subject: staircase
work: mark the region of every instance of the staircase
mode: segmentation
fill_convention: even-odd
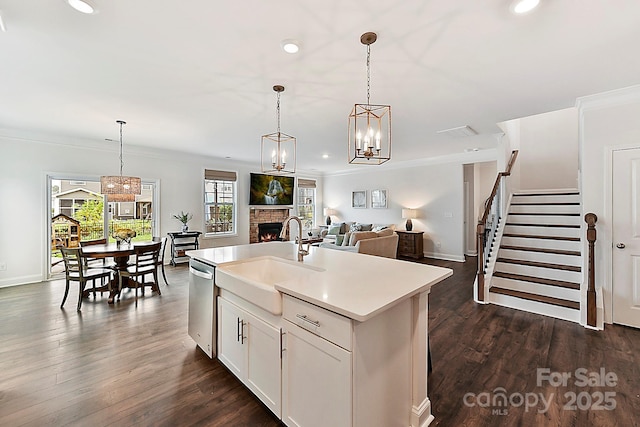
[[[582,263],[580,234],[581,226],[580,196],[578,192],[536,192],[513,194],[504,226],[497,255],[495,259],[489,292],[489,301],[496,304],[576,322],[580,322],[580,288],[582,280],[581,267]]]

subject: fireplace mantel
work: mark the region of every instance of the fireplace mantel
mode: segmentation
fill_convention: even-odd
[[[280,209],[268,208],[264,209],[258,208],[250,208],[250,243],[258,243],[258,224],[262,223],[283,222],[290,214],[290,210],[287,208],[278,208]]]

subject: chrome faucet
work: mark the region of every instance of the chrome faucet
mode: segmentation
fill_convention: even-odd
[[[302,246],[302,234],[303,232],[301,219],[298,217],[293,215],[286,218],[283,222],[283,227],[280,236],[281,240],[285,237],[288,225],[290,229],[289,223],[292,219],[298,222],[298,226],[299,232],[296,241],[298,243],[297,260],[302,263],[304,256],[309,254],[308,245],[306,251]]]

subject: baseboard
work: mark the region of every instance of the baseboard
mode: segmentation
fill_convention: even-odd
[[[27,276],[16,277],[8,279],[0,280],[0,288],[15,286],[30,284],[44,281],[40,275],[33,275]]]
[[[466,260],[464,256],[455,255],[451,254],[446,254],[429,252],[425,252],[423,255],[428,258],[432,258],[449,261],[461,262],[465,262],[465,260]]]

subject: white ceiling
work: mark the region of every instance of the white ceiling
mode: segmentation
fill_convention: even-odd
[[[100,13],[85,16],[69,7],[64,0],[0,0],[0,9],[8,32],[0,32],[0,133],[35,132],[56,138],[104,142],[105,138],[118,139],[117,118],[128,122],[124,129],[125,150],[128,145],[163,148],[244,161],[260,162],[260,135],[276,131],[274,83],[287,87],[282,96],[282,131],[298,138],[298,169],[326,172],[351,168],[347,163],[347,116],[354,103],[366,103],[366,49],[358,39],[366,31],[378,32],[378,40],[372,47],[371,102],[393,106],[393,151],[390,163],[457,153],[471,147],[488,148],[495,145],[498,122],[574,106],[577,97],[640,84],[640,1],[634,0],[543,0],[536,12],[518,17],[509,13],[509,0],[409,0],[405,1],[291,0],[266,1],[162,0],[93,0]],[[481,134],[475,137],[455,138],[435,131],[469,124]],[[279,43],[288,37],[299,40],[303,46],[297,55],[283,53]]]

